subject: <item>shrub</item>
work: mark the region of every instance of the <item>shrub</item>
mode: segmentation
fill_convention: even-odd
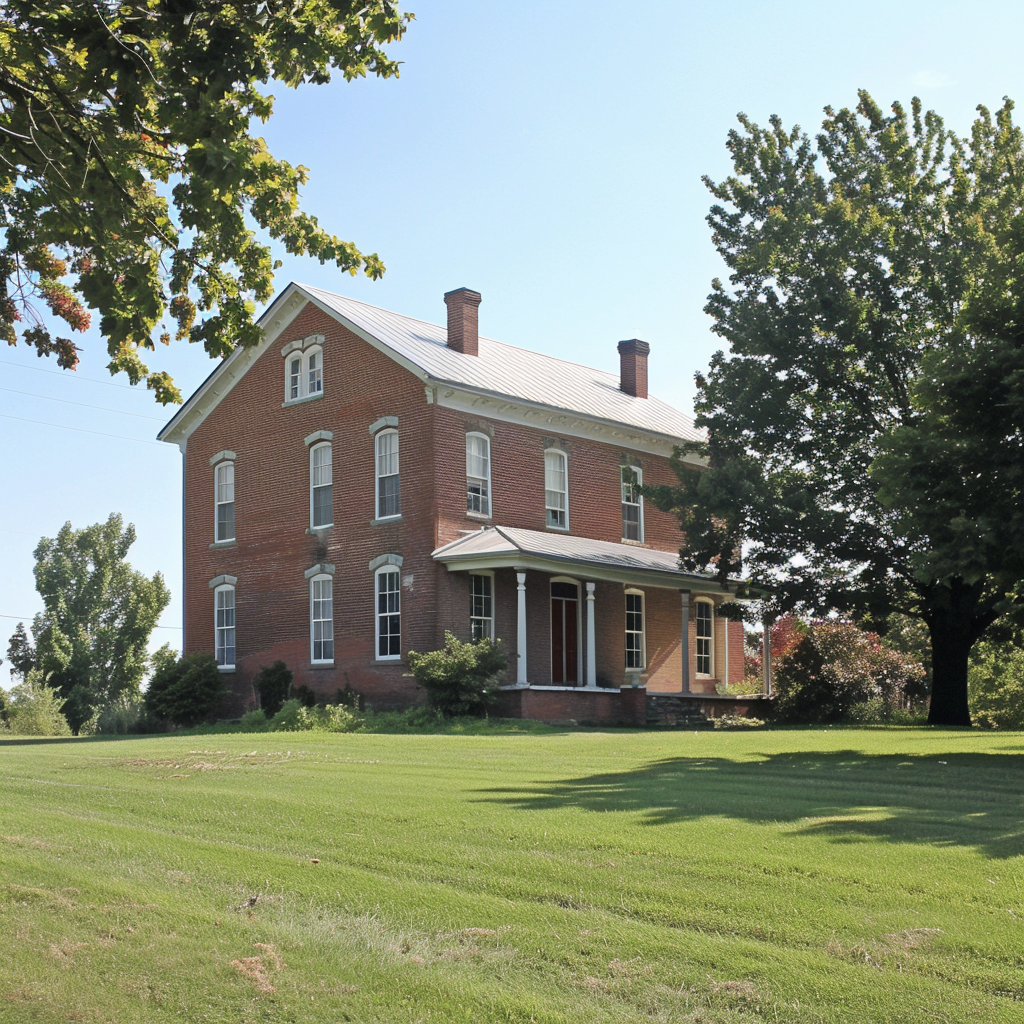
[[[482,716],[496,697],[499,680],[506,671],[507,661],[500,642],[487,639],[476,642],[460,642],[453,634],[445,632],[445,647],[441,650],[425,653],[409,652],[408,661],[418,685],[426,690],[431,705],[446,716],[468,715]]]
[[[57,691],[46,685],[40,670],[34,669],[28,672],[23,682],[16,686],[10,691],[7,713],[10,732],[19,735],[44,736],[71,736],[71,729],[61,710],[64,700]]]
[[[240,721],[240,729],[245,732],[263,732],[269,730],[270,726],[269,720],[261,709],[254,709],[244,714]]]
[[[276,731],[307,731],[354,732],[362,725],[362,718],[350,709],[339,705],[327,705],[323,707],[307,707],[296,697],[285,702],[279,712],[269,721],[269,729]]]
[[[289,697],[293,680],[293,674],[283,661],[278,660],[267,666],[262,667],[253,682],[260,699],[260,705],[268,719],[276,715],[284,703]]]
[[[968,681],[969,697],[973,718],[977,724],[991,728],[1018,729],[1024,728],[1024,649],[1009,644],[998,645],[988,641],[977,645],[970,664]]]
[[[318,703],[318,699],[316,693],[307,685],[304,684],[300,686],[292,688],[289,695],[292,698],[298,699],[305,707],[310,708],[315,707]]]
[[[145,706],[158,718],[185,727],[195,726],[210,719],[218,709],[224,688],[221,674],[212,655],[205,652],[195,652],[174,661],[166,658],[156,669],[145,694]]]
[[[863,631],[850,623],[820,621],[812,624],[807,632],[778,664],[776,676],[776,699],[773,706],[773,716],[776,720],[793,723],[823,723],[855,718],[862,721],[888,721],[895,714],[908,709],[911,703],[908,693],[918,686],[925,672],[920,664],[910,657],[882,645],[877,635]]]
[[[149,712],[142,697],[123,695],[98,711],[93,716],[79,731],[84,734],[126,735],[165,731],[167,726]]]

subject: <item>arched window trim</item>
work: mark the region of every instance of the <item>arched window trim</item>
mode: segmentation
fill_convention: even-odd
[[[219,671],[235,671],[237,657],[236,648],[237,644],[236,631],[237,626],[236,613],[236,588],[234,584],[221,584],[214,588],[214,637],[215,657]],[[230,608],[221,607],[222,601],[221,596],[230,592],[231,596]],[[226,612],[222,620],[220,611]]]
[[[491,518],[493,513],[493,506],[491,480],[491,439],[486,433],[476,430],[466,432],[467,513],[480,517]],[[470,474],[470,461],[469,442],[470,438],[481,439],[485,447],[486,475]],[[472,489],[475,480],[478,489],[475,493]],[[474,505],[480,506],[474,509]]]
[[[334,639],[333,590],[333,572],[320,572],[309,578],[310,621],[310,655],[311,665],[334,665]],[[322,613],[323,590],[319,585],[326,581],[331,583],[330,599],[331,603],[331,615],[325,618]],[[329,627],[320,629],[321,637],[317,638],[317,623],[327,623]],[[320,652],[321,656],[317,658],[317,644],[321,645]],[[315,616],[317,611],[322,612],[320,617]],[[321,602],[321,607],[317,607],[317,601]],[[321,591],[320,596],[316,597],[319,589]],[[326,564],[321,566],[322,569],[327,568]]]
[[[224,459],[214,464],[214,544],[226,543],[235,541],[235,462],[230,459]],[[224,481],[222,490],[222,476],[231,478]]]
[[[316,530],[332,528],[333,521],[333,444],[328,441],[311,445],[309,452],[309,519],[310,529]],[[316,453],[327,449],[330,453],[330,482],[324,483],[321,478],[319,484],[316,472],[315,461],[317,457]],[[324,523],[316,523],[316,499],[318,490],[330,488],[329,496],[330,500],[323,503],[330,508],[329,521]]]
[[[643,487],[643,469],[638,465],[626,463],[621,466],[620,473],[621,502],[622,508],[622,537],[625,542],[644,543],[644,503],[642,494],[637,494],[635,503],[627,501],[626,481],[622,479],[627,470],[635,474],[637,487]],[[627,537],[627,509],[637,508],[637,537]]]
[[[715,622],[716,618],[714,601],[708,598],[700,597],[694,600],[694,619],[696,635],[696,677],[701,678],[713,678],[715,673]],[[697,608],[702,605],[710,608],[709,623],[710,635],[702,638],[699,631],[700,623]],[[701,647],[702,640],[706,642],[708,671],[704,672],[699,670],[702,657]]]
[[[646,595],[644,591],[636,588],[626,588],[624,592],[625,640],[632,634],[639,632],[640,642],[640,665],[628,665],[630,650],[628,643],[625,644],[625,655],[624,659],[626,672],[644,672],[647,666],[646,647]],[[639,631],[631,630],[629,617],[630,613],[630,596],[640,596],[640,605],[641,627]]]
[[[399,661],[401,657],[401,580],[400,567],[391,563],[379,566],[373,573],[374,589],[374,610],[375,632],[374,642],[375,660],[380,661]],[[390,636],[398,635],[398,653],[381,654],[381,633],[382,620],[386,617],[389,619],[398,618],[398,630],[396,634],[392,631],[385,635]],[[381,610],[381,590],[380,577],[392,573],[397,579],[398,584],[395,590],[388,590],[389,594],[397,593],[397,610]]]
[[[378,431],[373,437],[374,465],[374,516],[376,520],[387,520],[396,519],[401,516],[401,448],[398,429],[389,427]],[[382,475],[381,470],[381,443],[384,437],[394,436],[396,440],[396,450],[394,454],[396,472]],[[388,511],[382,507],[381,481],[392,477],[396,478],[394,497],[395,511]],[[389,505],[392,496],[390,493],[387,497]]]
[[[545,487],[545,522],[547,528],[567,532],[569,531],[569,489],[568,456],[565,451],[557,447],[547,447],[544,453]],[[563,487],[561,492],[549,490],[547,476],[548,455],[555,455],[561,460],[563,471]],[[561,493],[563,498],[564,508],[560,510],[564,521],[560,523],[553,519],[552,513],[556,513],[559,511],[556,506],[549,504],[549,494],[556,494]]]

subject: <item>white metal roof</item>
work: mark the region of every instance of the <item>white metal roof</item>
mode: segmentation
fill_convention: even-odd
[[[679,440],[703,440],[704,434],[695,427],[692,419],[657,397],[635,398],[620,390],[617,375],[481,337],[477,357],[447,348],[447,328],[420,321],[304,284],[297,287],[415,366],[434,381],[576,413],[588,417],[624,424]]]
[[[500,526],[484,528],[436,549],[431,556],[453,569],[462,569],[508,566],[564,571],[572,566],[585,567],[592,578],[653,583],[658,586],[685,589],[690,587],[719,592],[724,589],[712,578],[680,570],[678,553],[575,536]]]

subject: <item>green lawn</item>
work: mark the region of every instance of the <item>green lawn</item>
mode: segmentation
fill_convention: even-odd
[[[416,1021],[973,1022],[1024,1021],[1024,735],[999,733],[821,729],[765,732],[544,732],[484,735],[238,734],[108,740],[0,740],[0,1021]]]

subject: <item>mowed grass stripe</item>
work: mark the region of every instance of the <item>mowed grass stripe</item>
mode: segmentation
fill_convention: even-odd
[[[0,811],[0,857],[9,889],[1,897],[0,1020],[118,1019],[331,1020],[844,1020],[1020,1020],[1021,976],[1020,737],[897,730],[735,734],[557,733],[505,736],[187,736],[111,742],[0,745],[5,802]],[[260,990],[245,961],[261,957],[270,992]]]

